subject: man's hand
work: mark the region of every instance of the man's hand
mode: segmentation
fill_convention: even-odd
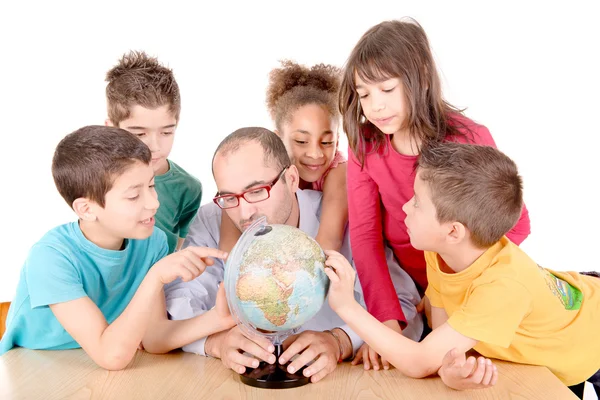
[[[481,389],[491,387],[497,383],[498,375],[497,368],[490,360],[480,356],[477,360],[472,356],[467,359],[465,353],[452,349],[444,357],[441,367],[438,372],[444,383],[449,387],[456,390],[477,389]]]
[[[349,306],[356,302],[354,295],[355,271],[344,256],[335,251],[329,250],[324,250],[327,256],[325,272],[330,280],[330,286],[328,294],[328,300],[331,307],[337,314],[344,306]]]
[[[365,370],[369,370],[372,366],[374,370],[379,370],[382,366],[384,370],[388,370],[392,365],[383,357],[379,357],[381,356],[373,350],[367,343],[364,343],[357,352],[356,355],[352,361],[352,365],[357,365],[363,362],[364,368]],[[400,334],[402,331],[399,324],[396,320],[389,320],[382,323]]]
[[[148,275],[157,279],[160,284],[164,285],[173,281],[179,277],[185,282],[190,281],[194,279],[204,272],[207,266],[211,266],[215,263],[211,257],[223,259],[227,258],[227,253],[217,249],[191,246],[165,257],[156,263],[149,271]]]
[[[260,337],[254,337],[251,339],[244,335],[238,325],[227,331],[212,335],[208,337],[205,343],[205,348],[206,354],[220,359],[225,366],[241,374],[245,372],[246,367],[255,368],[259,366],[260,359],[270,364],[274,364],[276,360],[274,353],[274,347],[266,338]],[[245,352],[251,355],[242,354]]]
[[[287,366],[288,373],[294,373],[312,361],[315,360],[312,364],[303,371],[304,376],[311,377],[311,382],[316,383],[334,370],[340,357],[340,349],[336,338],[328,332],[306,331],[290,337],[282,344],[285,350],[279,358],[279,363],[283,365],[297,355],[299,356]]]

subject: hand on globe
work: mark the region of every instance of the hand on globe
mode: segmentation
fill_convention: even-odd
[[[344,256],[335,251],[329,250],[325,251],[327,257],[325,272],[330,280],[330,285],[328,295],[328,300],[331,307],[336,313],[340,314],[340,310],[345,307],[352,306],[356,301],[354,297],[355,271]]]
[[[149,275],[154,277],[163,285],[170,283],[179,277],[185,282],[190,281],[194,279],[204,272],[207,266],[213,266],[214,260],[210,257],[223,259],[227,258],[227,253],[217,249],[190,246],[165,257],[156,263],[149,271]]]

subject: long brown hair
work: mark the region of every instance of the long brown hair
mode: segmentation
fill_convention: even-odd
[[[392,78],[399,78],[403,84],[408,109],[406,125],[412,138],[419,139],[422,147],[431,142],[440,141],[449,135],[464,135],[457,128],[457,123],[448,121],[450,113],[463,112],[442,99],[441,85],[427,37],[422,27],[413,19],[401,20],[385,21],[369,29],[360,39],[352,51],[344,68],[339,96],[339,105],[343,120],[343,127],[348,137],[349,145],[363,167],[367,149],[367,142],[372,143],[372,152],[377,152],[385,146],[385,134],[366,119],[361,109],[359,96],[355,87],[354,76],[355,72],[365,82],[378,82]]]

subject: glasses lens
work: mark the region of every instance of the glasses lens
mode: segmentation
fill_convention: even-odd
[[[238,198],[234,196],[226,196],[224,197],[220,197],[217,199],[217,203],[220,207],[225,209],[228,208],[236,207],[238,204]]]
[[[268,190],[265,188],[256,188],[258,189],[251,190],[245,193],[244,194],[244,198],[249,202],[257,202],[261,201],[266,200],[269,196]]]

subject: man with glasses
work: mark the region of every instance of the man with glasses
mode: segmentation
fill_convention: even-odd
[[[221,214],[224,210],[239,230],[243,231],[259,218],[265,216],[269,224],[287,224],[297,227],[314,238],[318,232],[322,193],[310,190],[298,190],[299,177],[297,169],[291,162],[283,144],[276,134],[264,128],[242,128],[225,138],[218,147],[213,158],[213,174],[219,191],[211,203],[203,206],[190,226],[188,235],[183,247],[194,246],[218,248],[220,234]],[[252,368],[258,366],[258,361],[263,360],[269,363],[279,362],[284,364],[295,356],[299,356],[287,368],[292,373],[316,359],[304,372],[314,383],[334,370],[338,362],[350,358],[363,342],[331,309],[326,301],[319,313],[302,327],[302,332],[288,339],[284,345],[287,349],[276,361],[270,341],[263,338],[248,338],[236,327],[184,346],[182,350],[220,358],[225,366],[241,373],[248,367]],[[218,287],[224,276],[223,262],[215,259],[215,264],[207,268],[203,274],[191,282],[175,282],[165,288],[167,309],[172,319],[188,319],[207,311],[215,305]],[[387,261],[395,265],[390,267],[392,278],[402,291],[399,295],[405,314],[409,320],[409,327],[404,334],[418,341],[423,328],[422,321],[415,308],[420,299],[417,290],[409,276],[398,267],[390,250]],[[352,260],[347,233],[340,253]],[[356,282],[355,298],[362,303],[360,284]]]

